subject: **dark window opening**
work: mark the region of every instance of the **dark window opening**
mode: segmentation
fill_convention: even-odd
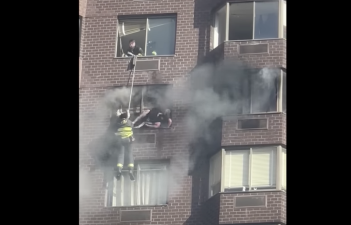
[[[153,16],[141,18],[120,18],[118,25],[117,57],[125,57],[127,53],[127,49],[129,48],[129,40],[135,40],[135,45],[141,48],[143,52],[142,56],[170,55],[175,55],[176,19],[176,15],[171,15],[169,16]]]
[[[252,75],[251,80],[251,113],[270,112],[277,111],[277,101],[279,90],[280,85],[279,80],[280,70],[261,69],[258,73]]]
[[[222,99],[228,99],[232,104],[227,107],[228,111],[227,114],[246,114],[255,113],[274,112],[278,111],[279,96],[280,88],[280,70],[276,69],[265,69],[258,70],[242,71],[236,72],[227,78],[225,76],[220,83],[215,84],[215,89]],[[283,86],[283,93],[285,90]]]

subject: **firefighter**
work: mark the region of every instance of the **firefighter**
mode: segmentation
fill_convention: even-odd
[[[145,125],[145,126],[153,128],[160,128],[162,122],[163,123],[167,123],[168,128],[171,126],[172,122],[172,121],[169,114],[170,114],[170,110],[169,109],[165,110],[165,113],[164,113],[158,108],[153,108],[150,110],[144,110],[142,114],[135,119],[132,123],[135,124],[141,120],[141,122],[139,125],[135,126],[135,128],[139,128]]]
[[[132,122],[129,120],[130,114],[128,109],[127,112],[123,113],[122,114],[121,110],[117,110],[117,116],[119,116],[120,120],[117,126],[117,130],[116,135],[119,139],[120,145],[121,146],[118,153],[118,159],[117,166],[115,169],[115,175],[117,179],[118,180],[119,180],[122,172],[122,169],[124,165],[125,154],[126,154],[128,163],[129,174],[131,180],[135,180],[133,173],[134,165],[134,159],[132,149],[132,143],[134,140],[133,135]]]
[[[142,48],[135,45],[135,39],[134,41],[133,39],[129,41],[129,48],[127,50],[127,55],[130,56],[135,56],[133,55],[141,56],[143,55],[143,51]]]

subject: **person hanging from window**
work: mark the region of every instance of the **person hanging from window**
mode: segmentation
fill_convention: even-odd
[[[142,56],[143,54],[143,49],[140,47],[136,46],[135,39],[134,41],[133,39],[129,41],[129,48],[127,50],[127,56],[135,56],[133,55]]]
[[[116,135],[119,139],[120,145],[121,146],[118,152],[118,159],[117,166],[115,169],[115,176],[117,180],[119,180],[121,175],[125,160],[125,153],[127,157],[129,171],[130,179],[134,181],[135,179],[133,173],[134,164],[134,160],[132,148],[132,142],[134,141],[132,123],[129,119],[130,115],[130,113],[128,109],[127,112],[122,113],[121,110],[117,110],[117,115],[120,119],[120,120],[117,126],[117,131]]]
[[[136,126],[135,127],[135,128],[139,128],[145,125],[145,126],[153,128],[160,128],[162,122],[163,123],[167,123],[167,127],[169,128],[171,126],[172,122],[171,118],[170,117],[170,111],[169,109],[165,110],[165,113],[164,113],[158,108],[153,108],[150,110],[144,110],[142,114],[139,116],[132,122],[134,124],[133,125],[140,121],[140,124]]]

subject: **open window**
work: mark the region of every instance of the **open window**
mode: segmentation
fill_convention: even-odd
[[[165,15],[163,16],[132,17],[119,17],[118,28],[117,53],[117,57],[125,57],[129,46],[129,41],[133,39],[138,47],[142,48],[143,52],[143,56],[151,56],[174,55],[175,53],[176,22],[176,15]]]
[[[222,191],[222,186],[223,188],[222,181],[222,169],[224,157],[225,156],[225,152],[223,149],[221,150],[210,158],[210,165],[209,184],[209,197],[211,197]]]
[[[231,107],[229,110],[228,114],[249,114],[273,112],[286,112],[286,73],[279,69],[269,69],[266,68],[262,69],[257,69],[237,73],[243,73],[239,76],[233,76],[224,83],[222,82],[216,86],[216,90],[221,97],[229,99],[232,103]]]
[[[121,178],[119,181],[115,178],[110,179],[110,180],[106,185],[106,207],[117,206],[134,206],[157,205],[162,205],[167,204],[168,186],[168,162],[140,162],[136,164],[134,173],[135,175],[135,181],[130,181],[129,174],[128,170],[123,170]],[[112,173],[106,176],[112,177],[114,175]]]
[[[132,121],[142,114],[146,110],[158,109],[163,115],[165,115],[172,120],[172,102],[170,94],[169,96],[171,85],[149,85],[143,86],[137,85],[133,86],[133,90],[130,107],[130,118]],[[128,107],[129,102],[130,88],[121,87],[116,89],[115,93],[119,96],[114,96],[118,98],[116,102],[116,110],[121,108],[124,112]],[[168,128],[168,122],[162,120],[160,128]],[[136,127],[144,120],[140,120],[140,122],[135,124]],[[140,128],[147,128],[147,126],[143,126]]]

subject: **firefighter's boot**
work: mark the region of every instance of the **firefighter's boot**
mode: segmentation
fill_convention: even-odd
[[[117,167],[114,169],[114,173],[117,180],[121,180],[120,179],[122,172],[122,167]]]

